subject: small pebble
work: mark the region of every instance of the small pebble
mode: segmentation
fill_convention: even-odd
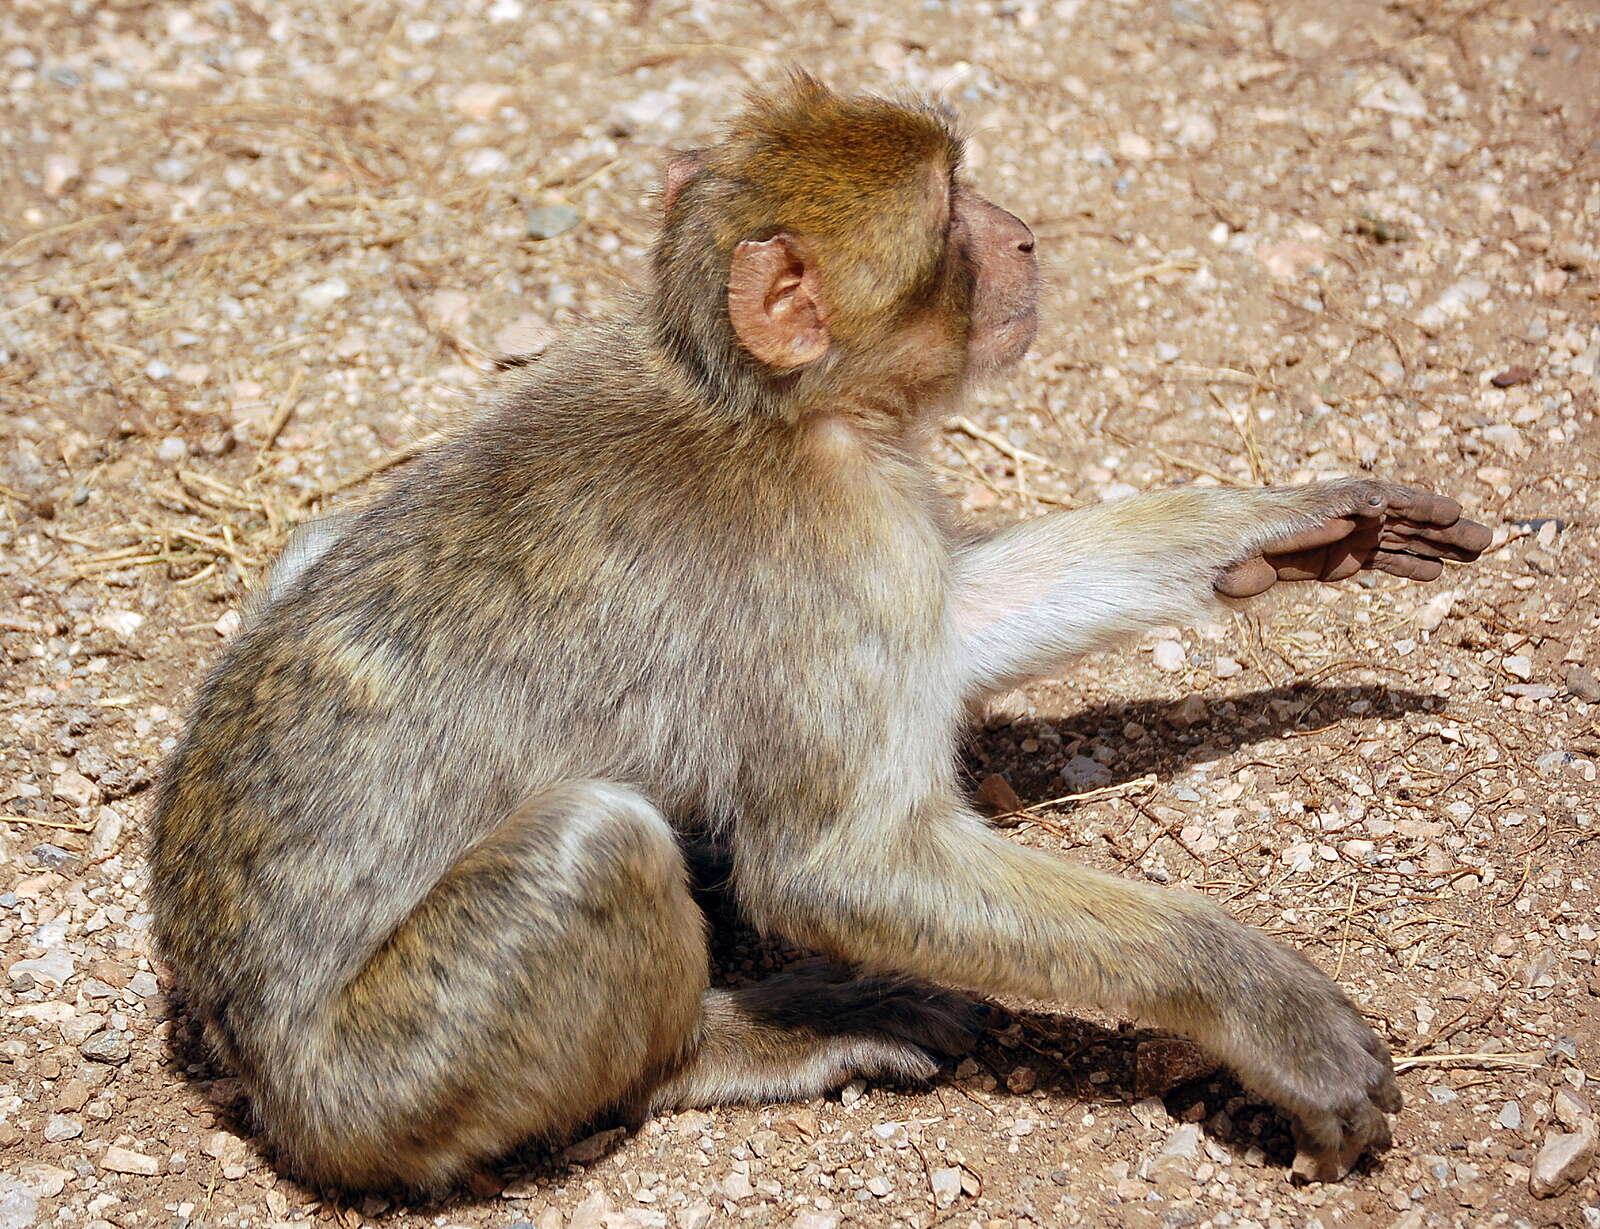
[[[82,1043],[80,1049],[84,1056],[94,1061],[110,1064],[120,1064],[128,1059],[131,1053],[128,1038],[124,1033],[114,1030],[104,1030],[92,1035]]]
[[[160,1171],[160,1163],[157,1158],[118,1146],[110,1146],[101,1159],[101,1167],[112,1172],[144,1176],[156,1176]]]
[[[1569,692],[1578,699],[1590,703],[1600,703],[1600,678],[1592,671],[1582,665],[1574,664],[1568,667],[1564,681]]]
[[[88,806],[98,800],[100,793],[99,787],[78,772],[69,769],[58,774],[52,783],[52,795],[75,807]]]
[[[950,1207],[960,1195],[962,1190],[961,1170],[956,1167],[933,1169],[930,1175],[932,1191],[937,1207],[942,1209]]]
[[[351,293],[347,282],[339,278],[330,278],[318,282],[302,290],[299,295],[300,302],[306,307],[313,310],[325,310]]]
[[[1156,641],[1152,651],[1152,660],[1157,669],[1169,672],[1181,670],[1186,663],[1187,658],[1184,646],[1178,641],[1166,639]]]
[[[1589,1173],[1595,1157],[1596,1141],[1593,1136],[1579,1133],[1551,1133],[1534,1158],[1529,1180],[1530,1191],[1537,1198],[1548,1198],[1560,1194],[1581,1180]]]
[[[570,231],[579,224],[581,217],[577,210],[565,205],[545,205],[528,209],[525,221],[525,232],[530,239],[546,240]]]
[[[452,99],[452,107],[469,119],[481,122],[493,116],[514,94],[513,88],[507,84],[478,82],[467,85],[457,92]]]
[[[1173,725],[1179,728],[1187,728],[1205,721],[1210,713],[1205,700],[1200,696],[1192,694],[1185,697],[1170,708],[1168,712],[1168,718]]]
[[[43,1132],[44,1139],[49,1142],[60,1142],[76,1138],[83,1134],[84,1128],[82,1121],[67,1115],[53,1114],[47,1118]]]

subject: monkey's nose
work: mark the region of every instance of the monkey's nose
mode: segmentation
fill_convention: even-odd
[[[1027,254],[1033,254],[1035,250],[1035,238],[1030,230],[1026,238],[1018,242],[1017,249],[1020,253]]]

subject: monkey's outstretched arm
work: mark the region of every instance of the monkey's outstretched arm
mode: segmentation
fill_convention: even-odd
[[[939,801],[897,822],[865,817],[843,819],[807,850],[792,849],[795,825],[751,825],[740,830],[741,898],[755,920],[795,941],[875,970],[888,970],[995,993],[1127,1010],[1157,1025],[1191,1036],[1232,1066],[1246,1084],[1290,1113],[1301,1146],[1296,1172],[1323,1180],[1340,1177],[1363,1151],[1387,1146],[1390,1130],[1384,1114],[1401,1108],[1388,1053],[1335,982],[1290,949],[1239,923],[1201,896],[1135,884],[1008,842],[954,802]]]
[[[1230,490],[1188,488],[1158,492],[1020,523],[979,540],[958,552],[954,615],[962,645],[967,695],[975,699],[1052,672],[1068,660],[1154,626],[1192,621],[1217,607],[1219,597],[1252,597],[1281,580],[1339,580],[1367,568],[1419,580],[1437,578],[1445,560],[1470,561],[1489,546],[1489,529],[1462,518],[1454,500],[1385,482],[1358,479],[1297,487]]]

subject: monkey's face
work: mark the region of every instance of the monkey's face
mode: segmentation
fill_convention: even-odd
[[[1013,364],[1025,354],[1036,335],[1038,278],[1034,234],[1020,219],[966,188],[950,187],[948,198],[923,221],[942,242],[931,301],[920,294],[908,313],[869,330],[873,350],[910,348],[917,369],[946,366],[979,378]],[[729,317],[744,348],[770,366],[786,371],[818,360],[843,340],[835,326],[842,312],[823,281],[815,249],[805,236],[781,233],[768,240],[740,242],[734,253],[728,291]],[[946,362],[936,360],[935,350],[945,352]]]
[[[967,189],[957,189],[952,196],[947,257],[966,292],[968,321],[967,346],[969,370],[975,375],[987,374],[1017,362],[1026,353],[1036,334],[1038,278],[1034,234],[1020,219]]]

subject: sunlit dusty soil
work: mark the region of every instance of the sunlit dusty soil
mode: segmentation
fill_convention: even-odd
[[[1558,1136],[1592,1134],[1599,1060],[1600,548],[1594,527],[1600,452],[1600,10],[1582,0],[1284,2],[539,3],[534,0],[332,3],[10,0],[0,8],[0,1072],[0,1228],[340,1223],[579,1226],[1269,1226],[1600,1225],[1595,1174],[1546,1199],[1533,1194]],[[1011,837],[1129,875],[1203,892],[1301,949],[1348,985],[1391,1040],[1408,1100],[1391,1154],[1333,1187],[1291,1187],[1282,1122],[1182,1049],[1115,1020],[1012,1008],[971,1058],[928,1090],[857,1086],[808,1104],[688,1112],[554,1158],[531,1155],[439,1206],[342,1205],[276,1176],[227,1078],[189,1053],[146,939],[141,862],[150,781],[248,589],[296,521],[378,490],[386,467],[467,411],[494,352],[535,350],[641,278],[663,155],[709,136],[743,89],[789,62],[842,86],[940,93],[965,117],[974,181],[1036,226],[1050,284],[1033,356],[938,435],[935,457],[951,500],[982,525],[1180,482],[1235,486],[1367,471],[1451,492],[1498,534],[1490,556],[1430,587],[1350,584],[1291,594],[1230,625],[1171,631],[1007,700],[964,753],[974,786],[1000,775],[1028,808]],[[745,940],[722,945],[728,976],[758,976],[784,955]]]

